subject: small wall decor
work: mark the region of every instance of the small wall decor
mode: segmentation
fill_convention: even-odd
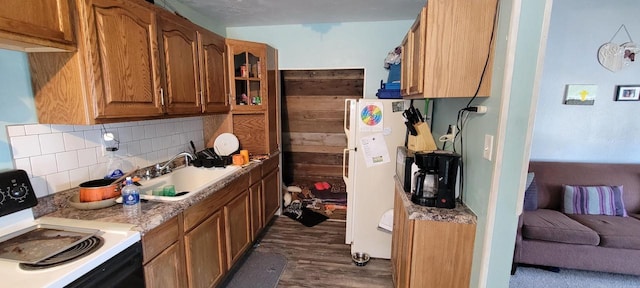
[[[594,105],[597,89],[597,85],[570,84],[566,86],[565,95],[565,99],[564,104],[571,105]]]
[[[615,100],[618,101],[639,101],[640,99],[640,85],[618,85],[616,91],[616,96]]]
[[[635,61],[635,54],[640,52],[640,50],[631,38],[626,26],[622,24],[613,36],[609,42],[603,44],[598,51],[598,60],[601,65],[612,72],[616,72],[628,66]],[[622,29],[625,31],[629,41],[622,44],[613,43],[613,40]]]

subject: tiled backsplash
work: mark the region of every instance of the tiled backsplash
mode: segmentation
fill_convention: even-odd
[[[89,180],[103,178],[110,167],[118,166],[124,173],[136,167],[143,168],[159,162],[168,160],[174,155],[183,151],[191,151],[189,141],[193,141],[198,150],[204,148],[203,124],[202,117],[192,117],[190,118],[180,118],[82,126],[78,125],[60,125],[32,124],[7,126],[7,132],[12,150],[15,168],[25,170],[28,174],[37,196],[41,197],[78,186],[81,183]],[[102,135],[105,130],[114,133],[119,141],[119,150],[114,152],[107,151],[103,145]]]

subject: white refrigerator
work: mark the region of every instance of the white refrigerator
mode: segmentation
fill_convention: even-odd
[[[345,113],[344,128],[347,140],[347,148],[343,153],[343,178],[346,184],[347,196],[347,209],[346,236],[345,243],[351,245],[351,253],[362,252],[369,254],[373,258],[391,259],[391,233],[380,228],[392,226],[392,213],[394,198],[394,181],[397,146],[405,145],[406,129],[403,111],[409,107],[409,101],[398,99],[347,99],[345,103]],[[386,220],[380,226],[383,215]]]

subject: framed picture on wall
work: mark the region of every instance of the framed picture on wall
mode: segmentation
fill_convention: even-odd
[[[617,91],[616,96],[616,101],[639,101],[640,99],[640,85],[618,85],[616,91]]]

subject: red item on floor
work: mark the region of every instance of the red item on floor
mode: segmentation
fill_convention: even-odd
[[[314,185],[315,189],[321,191],[321,190],[325,190],[327,188],[324,188],[324,185],[320,182],[316,182]]]

